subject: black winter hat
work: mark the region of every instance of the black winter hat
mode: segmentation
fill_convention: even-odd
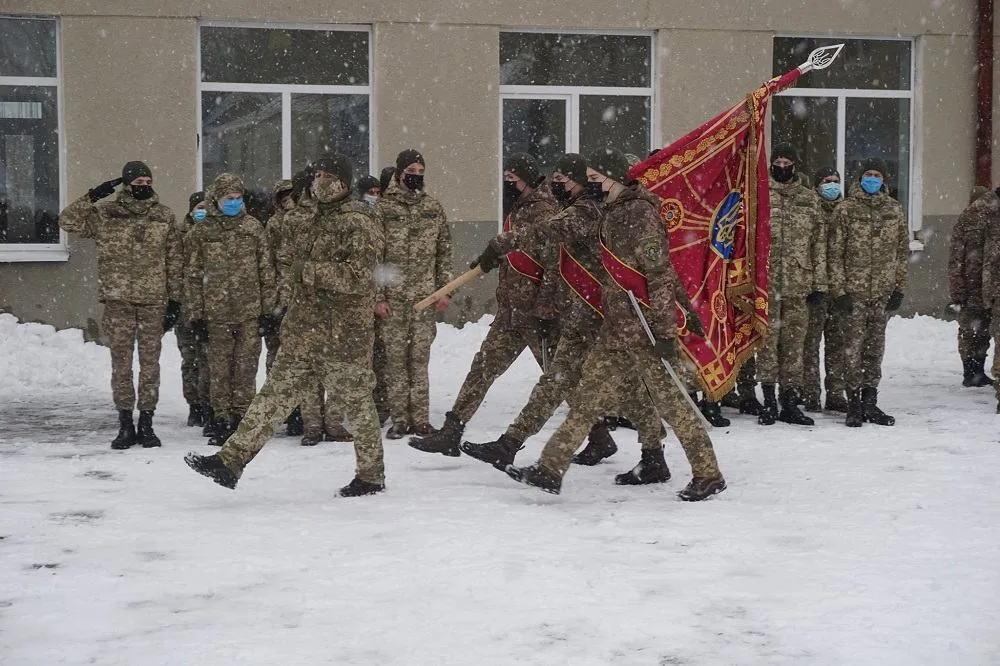
[[[189,211],[193,209],[197,205],[205,201],[205,191],[199,191],[194,193],[189,196]]]
[[[790,144],[782,143],[773,147],[771,157],[771,163],[780,158],[785,158],[790,160],[794,163],[798,163],[798,158],[796,150]]]
[[[381,170],[379,180],[380,188],[380,192],[384,193],[389,186],[396,168],[393,166],[386,166]]]
[[[134,179],[141,177],[148,177],[152,178],[152,174],[149,168],[144,162],[138,161],[129,161],[123,166],[121,174],[123,185],[127,186],[131,184]]]
[[[521,152],[512,154],[505,159],[503,165],[504,171],[509,171],[515,174],[517,177],[526,182],[529,187],[536,187],[543,178],[534,157],[525,152]]]
[[[612,148],[605,148],[596,150],[588,156],[587,163],[589,168],[600,173],[610,179],[621,183],[625,183],[629,180],[628,175],[630,167],[627,159],[624,154],[617,150]]]
[[[339,178],[341,182],[349,186],[352,182],[353,178],[353,168],[349,158],[340,154],[330,153],[322,156],[313,164],[314,171],[323,171],[333,174]]]
[[[587,163],[585,159],[582,155],[575,153],[567,153],[560,157],[555,164],[553,171],[561,173],[576,183],[582,186],[587,180]]]
[[[885,162],[881,159],[876,157],[871,157],[862,161],[860,165],[859,178],[860,179],[866,171],[873,170],[879,171],[882,175],[884,179],[887,175]]]
[[[839,179],[842,177],[835,167],[831,166],[826,166],[821,168],[816,172],[815,177],[817,184],[821,182],[824,178],[831,176],[835,176]]]
[[[381,192],[380,181],[371,175],[366,175],[359,179],[356,188],[357,192],[362,195],[366,194],[371,188],[379,188]]]
[[[397,174],[401,174],[410,164],[417,163],[425,166],[425,160],[421,153],[414,149],[407,149],[400,152],[397,157],[395,168]]]

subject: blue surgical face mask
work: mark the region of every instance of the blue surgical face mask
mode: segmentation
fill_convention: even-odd
[[[224,199],[221,203],[221,210],[225,216],[235,216],[239,214],[243,208],[243,198],[241,197],[236,199]]]
[[[872,195],[876,194],[881,189],[883,182],[882,178],[870,176],[864,176],[861,180],[861,187],[867,194]]]
[[[203,221],[207,215],[207,211],[204,209],[196,209],[191,213],[191,217],[196,221]]]
[[[842,189],[841,188],[841,184],[837,182],[828,182],[820,185],[820,193],[823,198],[828,201],[833,201],[837,199],[841,196]]]

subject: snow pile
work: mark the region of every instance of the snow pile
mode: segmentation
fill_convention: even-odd
[[[84,391],[97,389],[108,393],[110,358],[108,350],[100,345],[84,342],[82,331],[78,329],[55,330],[53,326],[31,323],[21,324],[12,314],[2,313],[0,317],[0,394],[10,397],[24,396],[60,389]]]

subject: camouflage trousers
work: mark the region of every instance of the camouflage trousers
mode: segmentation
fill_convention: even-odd
[[[994,378],[1000,377],[1000,354],[996,352],[1000,347],[1000,308],[995,308],[997,312],[990,311],[990,320],[989,331],[992,337],[994,346],[994,358],[991,373]],[[997,398],[997,404],[996,413],[1000,415],[1000,380],[994,384],[995,393]]]
[[[991,313],[989,309],[965,307],[961,310],[958,316],[958,352],[962,360],[975,359],[985,359],[988,354],[991,336]]]
[[[377,410],[381,413],[383,410],[388,413],[389,407],[388,386],[389,382],[388,375],[388,365],[385,344],[381,336],[381,327],[376,326],[376,332],[373,351],[373,369],[375,376],[375,387],[373,393]]]
[[[470,369],[460,389],[451,411],[463,423],[468,422],[481,405],[490,387],[504,373],[526,348],[530,350],[541,368],[542,366],[542,339],[536,330],[503,330],[500,326],[492,325],[474,358]],[[546,353],[551,358],[555,353],[554,341],[547,341],[549,347]]]
[[[599,340],[585,360],[579,383],[574,392],[569,414],[544,447],[539,459],[539,464],[559,476],[564,475],[570,465],[573,454],[595,420],[605,413],[612,413],[637,385],[646,393],[646,407],[669,424],[683,447],[695,477],[716,477],[721,476],[710,438],[695,409],[686,399],[684,393],[670,378],[651,348],[644,347],[631,350],[611,350]]]
[[[264,345],[266,349],[265,366],[267,372],[269,372],[277,355],[278,349],[280,345],[280,336],[278,331],[269,335],[263,337]]]
[[[384,320],[378,320],[377,327],[385,346],[388,375],[388,394],[391,417],[394,423],[403,423],[412,426],[429,423],[429,379],[428,374],[431,346],[436,335],[436,325],[433,308],[418,313],[413,311],[413,302],[392,302],[391,307],[392,315]]]
[[[259,335],[257,319],[235,324],[218,323],[210,321],[208,325],[209,336],[207,341],[209,365],[210,401],[216,418],[232,418],[245,413],[256,391],[256,377],[261,351],[261,339]]]
[[[317,436],[337,425],[342,425],[343,417],[336,411],[336,401],[326,394],[322,381],[318,375],[314,375],[313,382],[314,390],[307,392],[299,406],[301,414],[304,434],[308,436]]]
[[[859,390],[863,388],[877,388],[881,379],[881,366],[884,354],[887,319],[886,304],[889,297],[864,300],[855,300],[852,311],[846,314],[844,319],[845,355],[845,382],[847,390]]]
[[[820,364],[820,344],[822,339],[823,345],[825,378],[824,383],[827,393],[840,393],[845,390],[844,379],[844,359],[843,314],[832,309],[830,299],[825,296],[820,303],[808,305],[809,316],[804,345],[803,376],[803,397],[819,401],[821,393]]]
[[[786,299],[773,299],[769,304],[769,323],[770,331],[757,355],[757,374],[761,383],[769,383],[780,384],[783,390],[792,389],[801,390],[803,381],[803,367],[804,345],[808,320],[808,309],[804,298]]]
[[[144,305],[118,301],[109,301],[104,304],[102,326],[110,350],[112,371],[111,385],[114,404],[117,410],[133,410],[138,403],[138,410],[155,410],[158,402],[160,378],[160,357],[163,333],[164,305]],[[138,382],[138,401],[133,380],[133,353],[138,346],[139,371]]]
[[[350,415],[350,421],[344,424],[355,435],[356,475],[359,479],[372,483],[384,483],[384,469],[382,441],[372,396],[374,376],[370,366],[300,356],[292,344],[286,344],[281,346],[272,369],[259,393],[255,396],[237,429],[218,454],[227,467],[239,474],[262,449],[277,427],[294,407],[305,401],[309,393],[314,391],[317,377],[332,400],[336,401],[336,412]]]
[[[737,377],[737,387],[740,397],[744,397],[750,395],[755,395],[755,388],[757,380],[757,369],[756,355],[751,353],[746,359],[739,369]]]
[[[174,328],[178,347],[181,357],[182,390],[185,401],[190,405],[210,405],[210,394],[207,349],[207,345],[196,340],[193,330],[185,324],[178,323]]]

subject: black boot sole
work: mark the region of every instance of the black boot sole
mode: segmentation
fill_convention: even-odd
[[[213,467],[206,466],[203,461],[207,458],[194,453],[188,453],[184,458],[185,463],[194,471],[212,480],[219,485],[231,490],[235,489],[238,482],[238,478],[227,470],[220,470]]]
[[[574,455],[571,463],[586,466],[595,466],[604,460],[614,455],[619,451],[616,445],[597,454],[589,454],[585,451]]]
[[[509,458],[503,457],[485,455],[477,449],[472,447],[472,443],[468,442],[463,442],[459,447],[463,453],[476,460],[483,462],[492,466],[499,471],[506,471],[507,467],[513,464],[514,460],[513,456]]]
[[[555,495],[559,495],[561,491],[561,487],[554,487],[538,485],[529,481],[521,468],[516,467],[512,465],[508,465],[504,471],[512,479],[517,482],[540,490],[547,493]]]
[[[453,445],[443,449],[435,447],[430,447],[424,448],[425,442],[423,437],[411,437],[407,444],[412,448],[419,451],[427,453],[437,453],[449,457],[461,457],[461,452],[459,445]],[[428,437],[434,436],[430,434]]]

